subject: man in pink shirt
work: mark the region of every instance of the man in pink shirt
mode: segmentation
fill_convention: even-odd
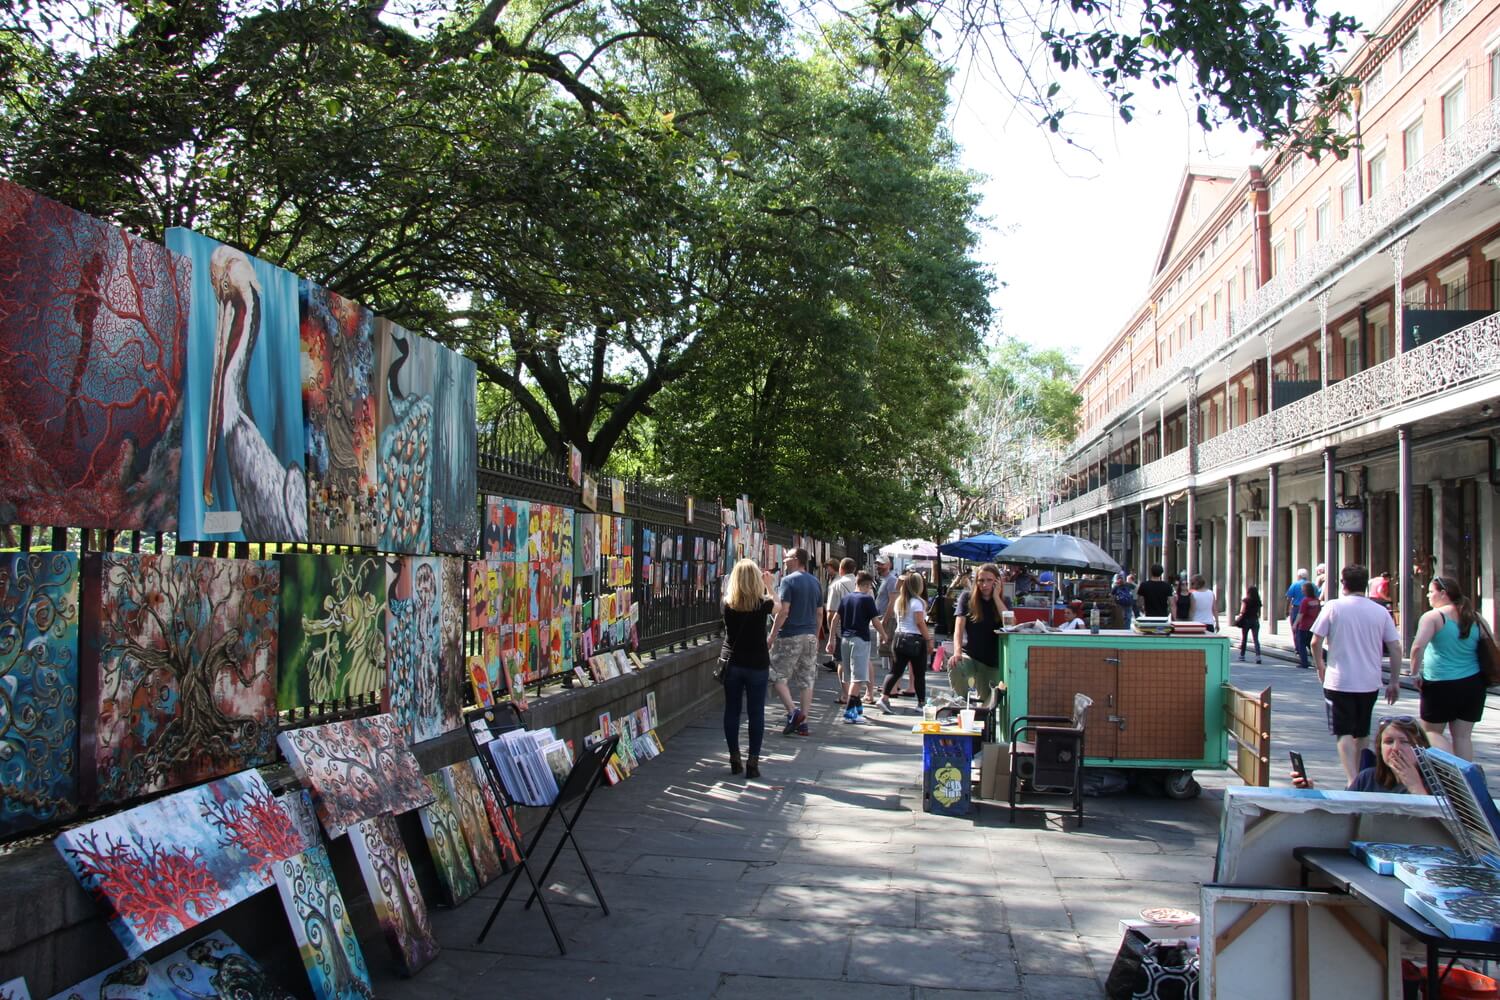
[[[1325,603],[1312,627],[1311,652],[1323,689],[1330,731],[1335,737],[1339,756],[1351,784],[1358,774],[1361,752],[1369,746],[1371,715],[1382,686],[1381,661],[1383,651],[1389,655],[1391,664],[1388,682],[1384,684],[1387,704],[1393,704],[1399,699],[1403,652],[1401,642],[1389,612],[1366,596],[1368,569],[1352,564],[1341,571],[1343,597]],[[1330,662],[1325,662],[1324,643],[1331,645]]]

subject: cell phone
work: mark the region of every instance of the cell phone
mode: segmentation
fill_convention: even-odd
[[[1292,750],[1289,753],[1293,773],[1306,778],[1305,766],[1302,755],[1298,751]]]

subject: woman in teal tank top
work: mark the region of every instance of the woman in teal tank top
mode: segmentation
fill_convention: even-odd
[[[1411,674],[1420,693],[1420,723],[1434,746],[1447,749],[1465,760],[1472,760],[1472,730],[1483,714],[1487,687],[1478,659],[1478,644],[1482,639],[1484,626],[1455,578],[1438,575],[1429,584],[1427,596],[1432,609],[1420,617],[1411,655]]]

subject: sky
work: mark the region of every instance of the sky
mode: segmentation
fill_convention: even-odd
[[[1100,353],[1146,296],[1154,257],[1159,250],[1175,194],[1187,165],[1209,165],[1237,172],[1266,154],[1254,149],[1255,136],[1228,124],[1207,133],[1196,126],[1188,97],[1175,91],[1154,91],[1147,85],[1138,93],[1135,117],[1128,125],[1106,111],[1088,79],[1077,72],[1062,75],[1058,82],[1085,107],[1063,119],[1075,145],[1060,141],[1005,95],[986,68],[961,58],[951,86],[951,130],[962,151],[962,165],[983,176],[981,214],[989,221],[978,255],[1002,285],[991,298],[998,314],[994,332],[1038,346],[1064,348],[1081,370]],[[1332,5],[1370,23],[1391,5],[1391,0],[1346,0]]]

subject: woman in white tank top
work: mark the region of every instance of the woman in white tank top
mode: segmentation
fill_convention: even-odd
[[[1190,592],[1191,606],[1190,620],[1204,623],[1210,631],[1217,631],[1217,610],[1215,593],[1207,587],[1205,577],[1196,574],[1192,579]]]

